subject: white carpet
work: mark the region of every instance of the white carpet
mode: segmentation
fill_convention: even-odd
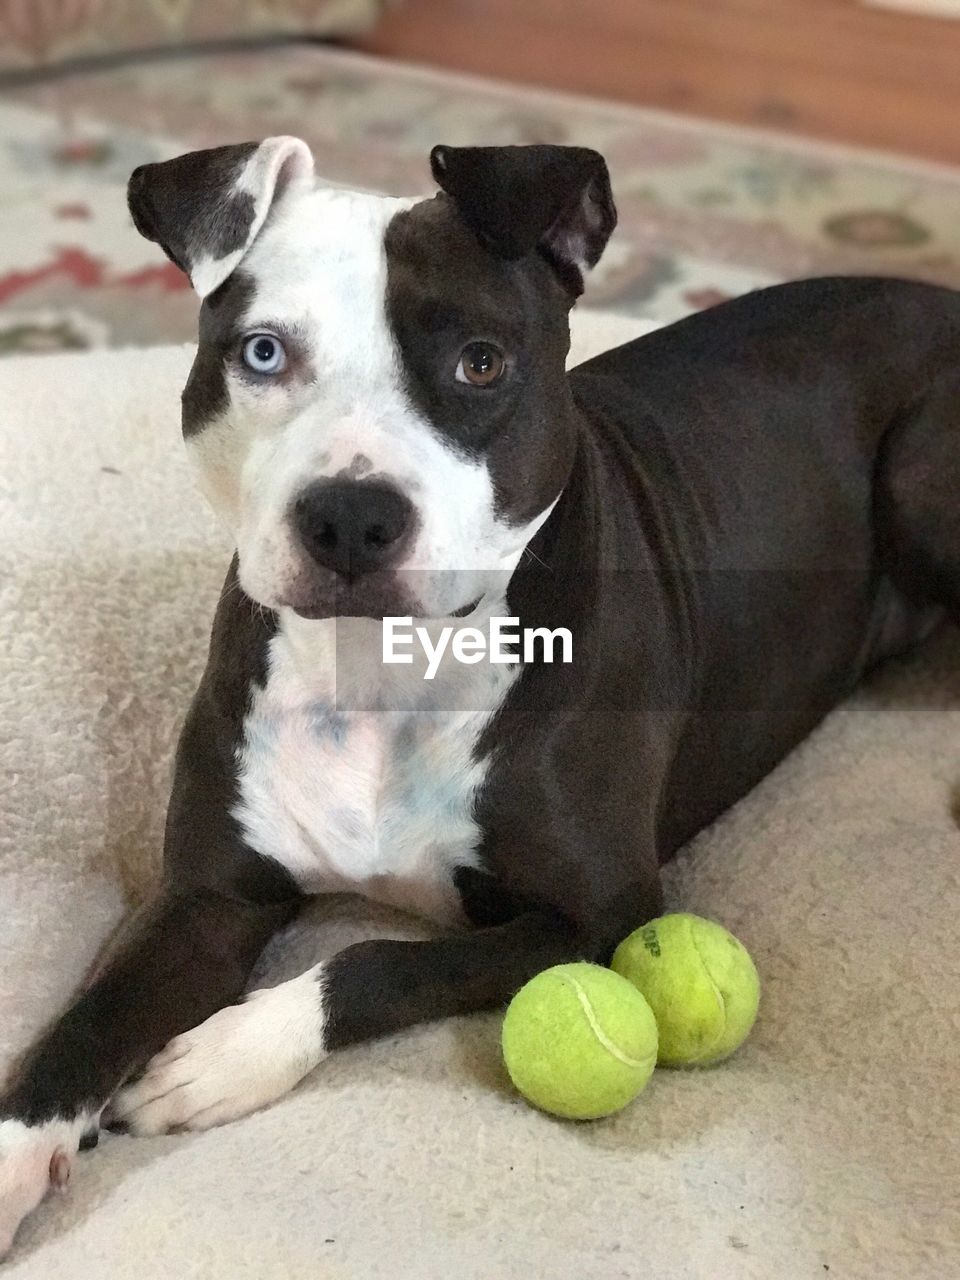
[[[941,635],[917,659],[890,666],[736,810],[700,838],[668,873],[671,902],[722,920],[750,946],[765,984],[761,1016],[751,1041],[728,1065],[700,1073],[658,1072],[641,1100],[613,1120],[580,1126],[545,1119],[511,1095],[499,1062],[497,1016],[484,1015],[417,1030],[331,1058],[291,1097],[261,1114],[208,1134],[147,1140],[110,1136],[79,1162],[68,1198],[47,1203],[24,1228],[5,1271],[11,1278],[280,1280],[623,1280],[851,1278],[937,1280],[960,1274],[960,836],[950,810],[960,773],[960,641]],[[227,551],[192,488],[178,442],[178,396],[190,355],[184,348],[0,361],[0,1067],[63,1002],[122,910],[123,892],[142,893],[157,865],[171,749],[200,667]],[[340,901],[315,912],[273,948],[266,965],[272,980],[375,930],[415,936],[417,926]],[[599,348],[625,334],[609,316],[593,331],[583,315],[585,340]]]

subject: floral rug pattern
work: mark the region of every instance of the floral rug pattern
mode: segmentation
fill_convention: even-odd
[[[595,146],[609,159],[621,222],[586,296],[591,305],[669,320],[756,287],[793,277],[834,272],[900,274],[960,286],[960,172],[809,143],[802,145],[644,110],[512,88],[390,64],[315,46],[293,46],[240,54],[190,56],[73,75],[0,94],[0,353],[192,340],[197,305],[181,273],[135,233],[125,207],[124,186],[133,167],[196,147],[283,133],[298,133],[312,145],[320,173],[333,180],[398,194],[431,190],[426,158],[432,144],[555,142]]]

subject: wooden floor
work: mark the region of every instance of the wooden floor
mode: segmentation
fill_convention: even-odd
[[[752,124],[960,163],[960,21],[869,7],[858,0],[402,0],[361,47],[398,58],[655,106],[696,115]]]

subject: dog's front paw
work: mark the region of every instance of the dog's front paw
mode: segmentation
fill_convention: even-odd
[[[51,1187],[64,1190],[69,1180],[72,1160],[77,1150],[82,1126],[79,1122],[54,1120],[34,1126],[10,1118],[0,1120],[0,1260],[9,1250],[22,1220],[39,1205]]]
[[[223,1009],[192,1030],[175,1038],[150,1062],[141,1078],[121,1089],[109,1107],[107,1122],[139,1135],[155,1135],[173,1130],[201,1130],[220,1125],[266,1106],[294,1087],[323,1056],[320,998],[316,980],[306,975],[277,987],[254,992],[243,1003]]]

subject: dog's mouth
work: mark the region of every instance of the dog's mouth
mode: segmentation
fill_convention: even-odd
[[[327,603],[312,605],[292,606],[294,614],[308,620],[320,620],[339,617],[360,617],[381,621],[387,617],[402,617],[425,618],[435,616],[424,610],[422,606],[414,607],[411,601],[395,601],[392,606],[382,601],[377,605],[362,606],[359,602],[350,603],[339,599],[333,608]],[[480,604],[482,597],[478,597],[459,608],[451,611],[448,617],[463,618],[472,614]]]
[[[381,621],[387,617],[421,616],[422,612],[413,607],[413,602],[401,596],[394,596],[389,593],[377,593],[376,597],[365,593],[346,591],[337,593],[336,598],[292,606],[294,614],[308,620],[355,617]]]
[[[439,617],[463,618],[473,613],[483,600],[483,594],[474,595],[455,609],[431,603],[436,587],[433,576],[417,571],[382,570],[352,577],[314,572],[300,574],[272,607],[288,607],[299,617],[312,621],[336,618],[358,618],[380,620],[390,617],[408,617],[418,619],[435,619]],[[463,582],[464,593],[477,590],[477,582]],[[445,582],[443,596],[455,582]]]

